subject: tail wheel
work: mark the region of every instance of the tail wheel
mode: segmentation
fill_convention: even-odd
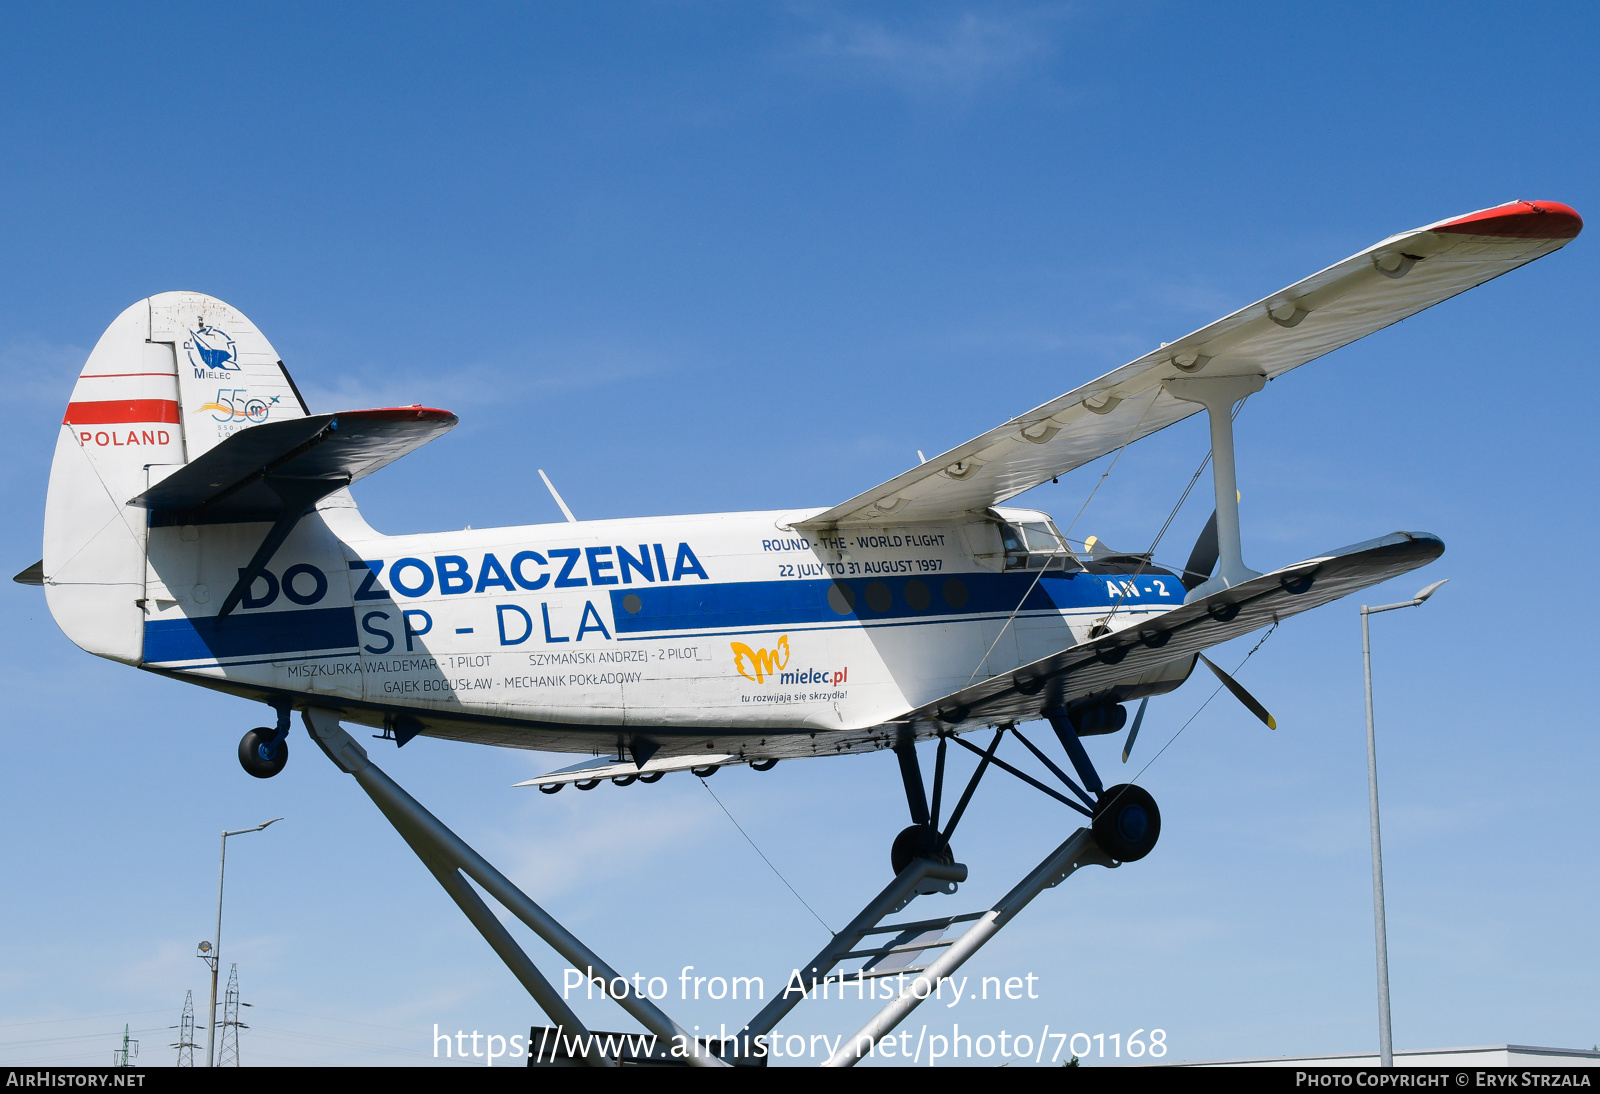
[[[1132,784],[1120,784],[1104,791],[1099,800],[1092,824],[1093,833],[1102,850],[1118,861],[1128,862],[1140,860],[1152,851],[1160,834],[1160,812],[1152,796],[1142,788]]]
[[[279,741],[273,749],[271,742],[278,736],[274,728],[258,727],[247,732],[240,741],[237,755],[242,767],[251,776],[262,779],[271,778],[283,770],[288,758],[288,746],[286,741]]]

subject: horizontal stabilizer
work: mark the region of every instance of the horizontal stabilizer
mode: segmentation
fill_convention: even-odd
[[[13,580],[18,583],[39,586],[44,586],[43,561],[42,559],[14,576]]]
[[[302,506],[308,494],[312,501],[378,470],[454,427],[458,417],[448,411],[415,406],[340,412],[267,423],[240,430],[127,503],[151,511],[151,525],[204,524],[278,521],[289,508]]]

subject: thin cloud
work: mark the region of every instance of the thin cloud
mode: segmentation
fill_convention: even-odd
[[[319,383],[314,366],[298,370],[295,377],[313,412],[368,406],[427,404],[454,408],[492,404],[523,405],[540,393],[563,392],[606,387],[674,370],[675,365],[664,358],[637,353],[624,348],[590,345],[528,352],[519,365],[472,363],[439,368],[395,368],[377,365],[338,372],[336,384]]]
[[[919,20],[914,24],[859,18],[832,11],[801,13],[824,25],[801,43],[800,57],[838,73],[863,74],[886,82],[918,97],[952,93],[968,96],[986,86],[1027,72],[1055,53],[1054,27],[1066,15],[1063,8],[1050,7],[1005,14],[967,10],[948,17]]]

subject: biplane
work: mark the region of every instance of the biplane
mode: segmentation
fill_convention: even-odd
[[[268,705],[277,721],[244,734],[238,754],[247,773],[268,778],[285,766],[291,710],[333,711],[404,746],[418,736],[586,755],[584,762],[530,781],[545,791],[652,782],[671,772],[894,749],[914,822],[895,842],[896,871],[912,856],[949,857],[947,833],[937,827],[945,745],[952,740],[1002,764],[961,735],[1047,720],[1077,777],[1022,739],[1066,783],[1106,851],[1123,860],[1147,854],[1159,832],[1159,810],[1138,786],[1104,787],[1080,738],[1122,731],[1128,704],[1170,692],[1189,678],[1207,649],[1435,560],[1445,545],[1427,532],[1397,531],[1258,573],[1244,562],[1231,419],[1240,403],[1292,369],[1561,248],[1582,230],[1579,215],[1559,202],[1518,201],[1402,232],[1156,349],[851,498],[823,508],[602,520],[564,522],[389,537],[364,522],[351,489],[360,480],[453,428],[456,415],[424,406],[314,412],[269,341],[238,309],[200,292],[165,292],[137,302],[115,319],[89,355],[63,416],[49,482],[41,560],[17,579],[42,585],[55,621],[86,652]],[[1215,512],[1182,568],[1066,538],[1049,515],[1008,501],[1202,410],[1209,417]],[[914,745],[937,737],[940,757],[930,809]],[[1270,721],[1239,684],[1216,669],[1233,691]]]

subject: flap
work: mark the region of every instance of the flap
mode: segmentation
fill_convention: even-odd
[[[714,767],[747,762],[744,758],[727,753],[705,753],[707,754],[653,758],[641,766],[630,760],[620,760],[609,757],[600,757],[515,784],[515,786],[547,786],[614,778],[626,778],[685,770],[709,766]]]

